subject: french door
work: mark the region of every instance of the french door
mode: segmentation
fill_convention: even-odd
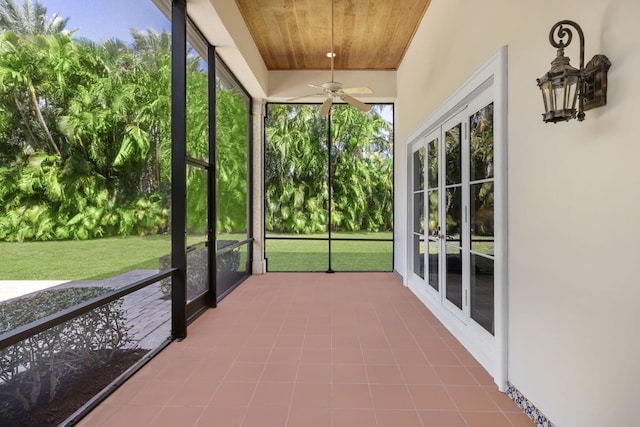
[[[406,284],[435,316],[493,377],[500,390],[506,390],[508,378],[507,292],[508,286],[507,256],[508,252],[507,189],[507,122],[506,93],[507,49],[503,47],[418,126],[407,139],[407,229],[410,234],[407,239]]]
[[[493,142],[493,102],[485,97],[479,97],[460,111],[445,120],[419,143],[412,146],[413,184],[413,234],[414,242],[413,271],[424,283],[425,288],[445,308],[462,322],[478,328],[480,334],[494,334],[494,207]]]

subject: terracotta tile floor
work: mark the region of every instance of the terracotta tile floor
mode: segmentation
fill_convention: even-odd
[[[161,426],[280,427],[287,426],[410,427],[414,426],[455,427],[531,427],[535,424],[494,385],[490,377],[395,276],[389,273],[350,273],[322,274],[271,273],[251,277],[214,309],[207,311],[189,327],[187,340],[171,344],[82,421],[83,426]]]

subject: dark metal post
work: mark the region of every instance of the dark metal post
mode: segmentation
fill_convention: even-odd
[[[253,224],[253,187],[254,169],[253,154],[254,134],[253,130],[254,126],[253,101],[253,98],[249,97],[248,108],[249,113],[247,127],[248,142],[247,151],[248,166],[247,181],[247,210],[246,214],[247,222],[247,239],[249,239],[253,242],[254,233]],[[253,243],[247,245],[247,251],[246,272],[251,275],[253,272],[253,260],[254,258]]]
[[[328,183],[328,268],[326,273],[335,273],[332,269],[332,261],[331,238],[331,229],[332,217],[331,213],[332,209],[332,184],[331,161],[331,110],[331,106],[327,118],[327,139],[328,161],[328,175],[327,179]]]
[[[266,135],[269,113],[269,103],[266,103],[264,107],[264,114],[262,117],[262,126],[261,131],[262,133],[261,137],[262,141],[261,148],[262,152],[261,161],[261,169],[262,171],[261,176],[262,184],[260,190],[262,193],[262,224],[263,254],[265,265],[265,273],[269,273],[268,254],[268,246],[267,241],[270,239],[267,237],[266,220],[266,215],[267,201],[266,194],[267,190],[266,181],[266,152],[267,144]]]
[[[216,254],[217,250],[217,163],[216,140],[216,119],[217,103],[216,80],[216,58],[215,47],[209,44],[208,47],[208,95],[209,115],[208,119],[209,133],[209,143],[208,194],[209,201],[208,206],[208,236],[209,246],[208,250],[209,272],[209,290],[208,305],[213,308],[217,307],[217,258]]]
[[[171,206],[171,253],[172,267],[177,269],[172,279],[172,335],[176,338],[185,338],[187,334],[186,325],[187,320],[186,311],[186,215],[186,53],[186,0],[172,0],[172,22],[171,73],[172,85],[171,89],[172,103],[171,125],[172,157]]]

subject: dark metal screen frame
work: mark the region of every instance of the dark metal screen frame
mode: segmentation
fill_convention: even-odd
[[[172,3],[172,213],[172,267],[176,269],[174,277],[175,285],[172,285],[172,335],[177,338],[186,338],[186,326],[207,309],[217,307],[217,303],[240,284],[251,274],[252,250],[253,230],[247,226],[247,238],[233,248],[248,244],[246,274],[222,294],[218,296],[217,257],[227,251],[217,251],[216,243],[217,231],[217,151],[216,147],[217,91],[218,66],[223,67],[234,88],[239,89],[248,101],[247,128],[247,225],[252,224],[252,141],[253,135],[251,123],[252,98],[218,55],[214,46],[209,43],[186,13],[186,1],[177,0]],[[208,201],[207,216],[208,278],[209,286],[208,290],[191,301],[187,301],[186,211],[186,171],[187,165],[205,170],[207,174],[207,195]],[[209,160],[205,161],[190,157],[186,149],[187,125],[186,119],[187,109],[186,99],[187,93],[186,63],[187,57],[187,44],[190,40],[203,57],[206,50],[208,77],[208,125],[209,131],[208,142]]]
[[[61,324],[109,303],[133,293],[139,290],[154,284],[163,279],[171,277],[176,274],[177,269],[171,268],[148,277],[134,282],[112,291],[84,302],[80,303],[7,332],[0,334],[0,349],[6,348],[32,336]],[[74,425],[102,402],[114,391],[150,360],[171,343],[174,337],[170,335],[159,346],[144,356],[107,386],[99,392],[84,405],[63,422],[64,425]]]
[[[215,47],[211,46],[187,15],[187,41],[201,57],[206,53],[207,69],[207,125],[209,130],[207,143],[208,151],[208,161],[203,160],[192,157],[185,151],[185,164],[205,171],[207,175],[207,240],[205,244],[208,249],[207,263],[208,283],[209,287],[206,291],[192,300],[186,302],[186,321],[188,325],[206,310],[217,306],[216,293],[216,283],[214,271],[216,267],[215,258],[212,254],[211,246],[211,231],[212,223],[211,218],[215,216],[216,207],[215,202],[215,116],[216,112],[215,103],[215,91],[211,92],[212,82],[215,90],[215,67],[211,62],[215,55]],[[184,268],[188,269],[188,259]]]
[[[393,222],[392,239],[387,239],[345,238],[335,238],[331,236],[331,230],[328,226],[327,237],[267,237],[266,222],[264,220],[262,225],[265,244],[265,253],[267,272],[269,272],[269,266],[266,249],[266,240],[291,240],[328,241],[328,267],[325,273],[334,273],[331,261],[331,241],[359,241],[382,242],[392,242],[392,266],[391,270],[359,270],[339,271],[342,272],[395,272],[395,239],[396,217],[394,210]],[[371,105],[388,105],[392,107],[392,115],[393,127],[391,135],[392,145],[392,187],[391,191],[392,201],[392,205],[395,208],[395,142],[395,104],[391,102],[384,102],[382,103],[374,103]],[[263,119],[263,142],[262,147],[263,153],[266,153],[266,122],[270,105],[284,105],[288,104],[303,105],[322,105],[318,103],[305,102],[297,103],[275,102],[267,102]],[[331,178],[331,152],[330,148],[331,116],[329,114],[327,128],[328,164],[328,181],[330,185]],[[266,193],[266,182],[264,173],[262,177],[263,183],[263,199],[262,207],[264,219],[266,216],[266,197],[264,197],[264,193]],[[329,184],[329,199],[328,220],[330,225],[331,219],[330,206],[331,192]],[[309,272],[306,270],[277,271],[280,272]],[[263,162],[262,169],[265,170],[265,164],[266,160],[263,155]],[[315,271],[312,272],[321,272],[321,270]],[[336,104],[339,105],[348,105],[346,104]]]
[[[171,192],[171,266],[177,270],[172,279],[171,295],[172,321],[171,333],[175,338],[184,339],[187,335],[187,323],[186,304],[187,300],[186,287],[186,196],[186,97],[187,22],[186,0],[173,0],[171,12],[171,27],[172,31],[171,44],[171,103],[172,107],[171,120],[172,167]]]
[[[160,272],[89,300],[75,305],[12,330],[0,334],[0,349],[6,348],[28,338],[158,282],[163,279],[171,278],[171,333],[160,346],[149,352],[64,421],[64,425],[73,425],[79,421],[175,339],[180,340],[187,337],[187,325],[208,307],[215,307],[220,298],[216,298],[216,257],[243,245],[248,245],[247,266],[251,265],[253,236],[252,223],[252,179],[253,175],[252,150],[253,145],[252,118],[252,98],[229,71],[249,101],[247,119],[248,132],[247,191],[247,239],[217,251],[211,249],[210,243],[215,235],[215,203],[215,173],[215,129],[216,123],[215,92],[215,67],[218,57],[213,46],[208,43],[187,15],[186,0],[172,0],[170,10],[162,8],[163,13],[170,15],[171,23],[171,196],[171,267]],[[198,302],[203,307],[194,307],[187,304],[186,267],[186,173],[187,163],[208,170],[207,191],[210,201],[208,211],[209,280],[210,290],[191,302]],[[188,32],[198,34],[201,44],[206,43],[209,68],[208,90],[209,114],[209,163],[188,157],[186,151],[187,123],[186,118],[187,84],[186,73]],[[224,294],[230,292],[251,274],[249,269],[247,274]]]
[[[223,81],[240,92],[247,100],[247,159],[247,210],[246,214],[247,224],[247,238],[218,250],[216,243],[215,252],[216,263],[217,257],[237,248],[247,245],[247,258],[245,268],[246,274],[219,295],[217,295],[217,285],[216,288],[217,302],[222,300],[252,274],[251,269],[253,258],[253,230],[252,226],[253,222],[253,188],[252,184],[253,180],[253,120],[252,115],[253,103],[253,99],[250,94],[246,89],[239,81],[215,50],[214,55],[213,64],[215,68],[214,79],[209,83],[216,89],[216,79]],[[216,139],[215,133],[213,139],[214,150],[212,151],[217,158]],[[210,241],[216,242],[217,232],[214,225],[213,231],[213,236]],[[217,185],[216,180],[218,170],[213,176],[213,185],[215,189]],[[217,94],[214,89],[214,112],[217,104]],[[217,211],[212,217],[214,224],[216,224],[217,218]],[[211,129],[215,129],[215,115],[213,118],[214,123]],[[213,169],[217,168],[217,163],[213,163]],[[214,271],[217,282],[217,268]]]
[[[216,79],[217,75],[216,66],[216,51],[214,46],[208,44],[208,69],[209,123],[209,152],[208,195],[209,199],[208,210],[208,237],[209,247],[208,252],[209,274],[209,292],[207,296],[207,305],[212,308],[217,308],[217,257],[215,245],[210,242],[215,242],[217,222],[216,218],[217,214],[217,188],[216,184],[217,170],[217,159],[216,144],[217,126],[216,122],[217,106]]]

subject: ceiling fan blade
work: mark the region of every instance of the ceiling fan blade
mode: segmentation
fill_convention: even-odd
[[[324,102],[320,110],[320,114],[323,118],[324,117],[328,116],[333,100],[331,96],[329,96]]]
[[[309,94],[291,98],[290,98],[284,101],[287,102],[291,102],[299,99],[316,96],[323,96],[326,94],[324,93],[312,93],[314,94]]]
[[[373,92],[372,88],[366,87],[354,87],[352,88],[346,88],[342,89],[343,92],[347,94],[372,94]]]
[[[308,84],[307,86],[318,89],[324,90],[325,88],[323,86],[319,85],[312,84]]]
[[[364,103],[346,94],[344,94],[340,96],[342,100],[364,112],[369,112],[371,108],[371,106]]]

